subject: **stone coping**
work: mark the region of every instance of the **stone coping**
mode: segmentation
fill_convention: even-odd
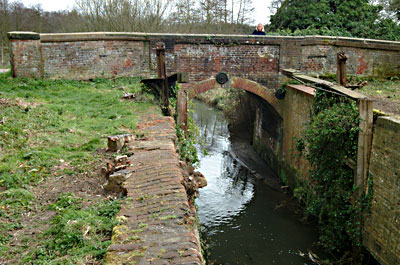
[[[309,86],[303,85],[288,84],[287,87],[288,88],[298,91],[307,95],[314,98],[316,89]]]
[[[59,42],[82,41],[109,40],[160,40],[167,40],[171,39],[177,42],[183,42],[185,41],[197,43],[220,43],[233,44],[237,43],[256,44],[272,44],[279,45],[287,41],[298,41],[300,45],[306,46],[309,45],[322,44],[338,46],[368,48],[400,51],[400,41],[393,41],[369,39],[331,36],[312,35],[302,36],[289,36],[269,35],[265,36],[249,35],[210,34],[189,34],[167,33],[128,32],[89,32],[67,33],[49,33],[21,32],[16,31],[7,33],[10,40],[18,40],[39,39],[43,42]]]

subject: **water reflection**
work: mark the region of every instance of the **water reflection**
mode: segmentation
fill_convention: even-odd
[[[198,126],[201,140],[199,144],[198,148],[202,150],[207,150],[209,154],[220,153],[229,150],[229,136],[228,125],[222,113],[223,112],[216,111],[211,107],[199,101],[196,101],[195,106],[195,112],[193,113],[193,117],[197,126]]]
[[[278,207],[284,204],[285,200],[291,200],[286,195],[279,191],[272,189],[261,180],[254,177],[255,176],[231,157],[228,125],[224,118],[222,113],[200,102],[196,102],[195,111],[193,115],[195,121],[200,130],[202,144],[197,148],[208,150],[209,155],[200,157],[200,171],[206,176],[208,185],[200,191],[200,196],[196,201],[203,234],[210,248],[209,264],[313,264],[299,255],[309,249],[315,250],[312,245],[316,238],[314,228],[303,224],[299,221],[297,216],[286,207]]]
[[[245,209],[245,205],[253,199],[254,191],[254,184],[250,181],[242,167],[236,166],[232,162],[232,158],[226,153],[222,154],[215,154],[205,157],[201,161],[202,166],[199,170],[206,176],[208,183],[207,187],[200,190],[200,197],[196,201],[199,210],[198,212],[201,223],[210,236],[219,230],[214,228],[222,224],[230,224],[234,216],[238,215]]]

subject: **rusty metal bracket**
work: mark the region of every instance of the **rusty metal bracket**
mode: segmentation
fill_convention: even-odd
[[[180,83],[185,83],[189,81],[188,74],[186,73],[178,73],[167,76],[166,70],[165,59],[165,43],[159,41],[156,45],[156,50],[157,72],[158,78],[146,79],[141,80],[141,84],[142,83],[152,88],[156,95],[162,99],[162,106],[164,114],[170,115],[169,104],[169,96],[177,96],[175,95],[171,95],[169,88],[175,86],[177,81]]]
[[[163,78],[153,78],[149,79],[142,79],[141,82],[142,83],[153,89],[154,94],[161,97],[162,95],[162,90]],[[186,73],[176,73],[169,76],[167,76],[167,79],[168,89],[176,85],[176,83],[188,83],[188,74]],[[169,96],[176,96],[171,94],[171,90],[169,89]]]

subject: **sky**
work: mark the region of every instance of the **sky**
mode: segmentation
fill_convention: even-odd
[[[20,0],[24,5],[28,7],[32,5],[41,4],[44,11],[56,11],[61,10],[70,9],[74,6],[75,0]],[[261,23],[266,24],[270,21],[268,16],[269,12],[269,7],[271,0],[253,0],[253,4],[255,8],[255,12],[254,16],[255,24]]]

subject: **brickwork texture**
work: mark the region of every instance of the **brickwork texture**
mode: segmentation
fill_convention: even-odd
[[[400,137],[399,133],[400,129],[400,120],[388,117],[378,117],[374,130],[370,170],[371,176],[373,179],[373,195],[371,209],[371,213],[365,218],[364,231],[364,244],[377,259],[383,264],[391,265],[392,264],[400,264],[400,167]]]
[[[193,204],[189,204],[186,190],[182,183],[183,177],[174,143],[175,137],[175,128],[173,119],[169,117],[162,117],[138,125],[138,133],[145,135],[141,138],[128,143],[128,152],[133,153],[128,159],[129,165],[124,171],[127,177],[123,184],[127,198],[118,215],[121,224],[113,228],[112,243],[106,255],[106,264],[154,264],[158,265],[177,264],[184,264],[203,265],[203,260],[197,227],[196,211]]]
[[[167,70],[171,73],[176,72],[189,72],[190,82],[198,82],[213,77],[221,71],[232,75],[252,80],[271,88],[277,88],[282,78],[280,70],[286,68],[293,68],[310,73],[323,74],[336,72],[336,53],[343,50],[349,58],[347,65],[347,73],[369,76],[391,76],[400,74],[400,42],[317,36],[300,37],[233,35],[216,35],[129,33],[106,33],[42,34],[22,32],[10,32],[9,37],[11,45],[12,69],[14,76],[59,79],[72,79],[85,80],[101,77],[110,78],[120,76],[148,76],[154,74],[156,66],[155,44],[162,40],[166,45]]]

